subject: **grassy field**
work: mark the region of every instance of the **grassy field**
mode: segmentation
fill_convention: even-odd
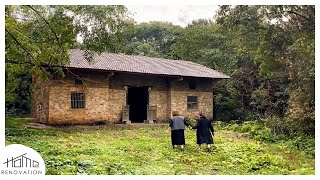
[[[32,129],[25,127],[30,121],[23,119],[6,118],[6,145],[16,143],[25,145],[31,147],[40,153],[45,161],[46,165],[46,174],[136,174],[143,175],[147,174],[156,175],[190,174],[227,175],[260,174],[315,174],[315,162],[314,157],[300,150],[288,147],[283,143],[265,143],[254,140],[243,134],[225,130],[216,131],[215,136],[215,149],[208,154],[205,149],[199,150],[195,142],[195,130],[186,130],[186,145],[184,153],[177,149],[172,149],[170,142],[170,133],[167,131],[168,125],[131,125],[79,126],[42,129]]]

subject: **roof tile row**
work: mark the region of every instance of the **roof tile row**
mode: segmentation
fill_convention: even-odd
[[[110,71],[115,71],[135,73],[150,74],[162,75],[175,76],[196,77],[215,78],[231,78],[224,74],[199,64],[193,62],[181,60],[172,60],[157,58],[143,56],[129,55],[125,55],[109,53],[94,54],[91,62],[89,63],[85,58],[85,51],[77,49],[71,49],[70,64],[65,66],[68,67],[86,69],[94,69]]]

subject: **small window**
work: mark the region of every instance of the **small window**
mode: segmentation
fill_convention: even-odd
[[[85,94],[83,93],[71,93],[71,108],[74,109],[78,109],[85,108]]]
[[[75,80],[75,84],[78,85],[82,85],[83,83],[83,78],[81,76],[77,76]]]
[[[197,109],[198,107],[198,97],[196,96],[188,96],[187,99],[187,109]]]
[[[189,89],[196,89],[196,82],[194,80],[190,80],[189,83]]]

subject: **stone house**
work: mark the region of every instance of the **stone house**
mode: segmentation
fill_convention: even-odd
[[[172,111],[177,110],[183,115],[187,117],[196,117],[199,111],[203,111],[209,118],[213,116],[213,84],[218,80],[224,79],[229,77],[221,73],[214,70],[190,61],[161,59],[142,56],[124,55],[108,53],[95,54],[91,61],[86,61],[84,50],[74,49],[70,51],[70,64],[63,67],[64,77],[57,77],[46,80],[34,77],[33,82],[36,87],[32,96],[32,115],[40,122],[48,124],[82,124],[99,122],[112,123],[116,123],[145,122],[149,123],[158,122],[167,122],[171,115]]]

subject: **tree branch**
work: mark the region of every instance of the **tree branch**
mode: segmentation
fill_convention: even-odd
[[[64,53],[64,49],[63,49],[59,39],[56,33],[53,29],[49,22],[40,14],[40,12],[35,9],[30,5],[27,5],[27,7],[28,7],[34,11],[34,13],[35,11],[37,15],[40,16],[41,19],[46,23],[53,33],[57,41],[59,46],[62,50]]]
[[[5,58],[5,62],[8,63],[13,64],[17,64],[22,65],[22,64],[26,65],[26,64],[28,65],[37,66],[42,68],[46,70],[47,69],[58,68],[62,68],[66,70],[72,75],[75,77],[80,78],[86,87],[87,89],[88,87],[88,86],[85,81],[85,80],[89,80],[88,79],[80,77],[79,75],[75,74],[72,72],[66,67],[61,65],[57,65],[45,64],[46,63],[40,64],[36,64],[32,62],[19,62],[14,60],[6,59]],[[91,79],[90,81],[92,81]]]
[[[44,68],[50,69],[51,68],[59,67],[63,68],[65,66],[59,65],[54,65],[42,63],[43,64],[37,64],[29,61],[25,62],[19,62],[14,60],[6,59],[5,60],[6,63],[15,64],[22,64],[20,65],[25,64],[29,65],[38,66]]]
[[[6,29],[5,30],[14,40],[27,54],[28,55],[34,60],[36,61],[32,54],[30,53],[28,52],[30,51],[26,50],[27,49],[23,46],[22,45],[13,34]]]
[[[289,13],[294,14],[303,18],[309,21],[310,21],[310,18],[309,18],[298,13],[293,11],[283,11]]]
[[[79,75],[75,74],[72,72],[67,68],[65,68],[70,74],[78,78],[83,82],[87,89],[88,89],[88,87],[86,83]]]

